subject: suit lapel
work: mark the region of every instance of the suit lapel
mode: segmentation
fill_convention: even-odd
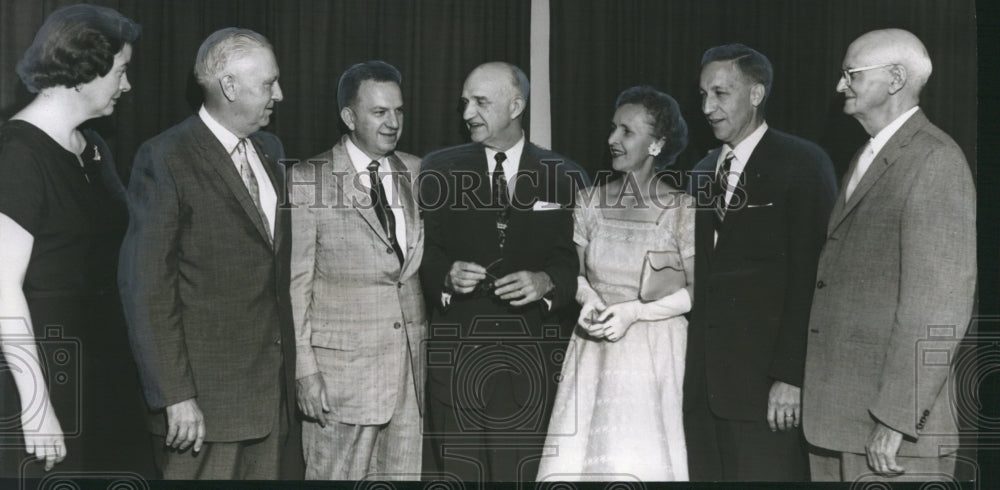
[[[204,156],[203,160],[207,162],[219,175],[222,180],[239,203],[246,215],[252,222],[265,242],[271,243],[270,234],[266,228],[254,203],[236,168],[231,156],[227,153],[222,145],[198,116],[192,116],[196,119],[193,133],[199,150]]]
[[[472,146],[473,155],[468,161],[479,162],[472,170],[479,174],[479,179],[482,184],[474,186],[476,198],[480,203],[488,204],[492,203],[492,182],[490,178],[490,171],[496,162],[488,162],[486,156],[485,147],[480,144]]]
[[[839,190],[838,197],[831,212],[831,218],[828,224],[828,228],[827,232],[828,236],[833,230],[836,224],[840,221],[845,210],[846,200],[846,191],[847,185],[857,166],[859,158],[865,146],[861,146],[856,152],[852,158],[851,163],[842,180]]]
[[[539,195],[540,190],[534,184],[543,182],[540,175],[542,171],[540,160],[540,156],[536,154],[534,145],[526,141],[522,153],[518,168],[518,175],[515,180],[510,180],[514,185],[514,196],[512,204],[515,203],[521,207],[528,206],[528,210],[535,201],[543,198]],[[521,177],[520,174],[537,175],[537,180],[533,181],[527,177]]]
[[[284,193],[284,173],[278,160],[281,156],[268,154],[259,143],[253,138],[249,138],[255,149],[259,157],[267,175],[271,183],[276,196],[276,200],[274,212],[274,217],[273,248],[278,251],[279,245],[278,241],[282,240],[282,234],[278,232],[284,214],[278,211],[285,199]]]
[[[743,169],[740,176],[739,185],[743,190],[744,203],[736,203],[737,195],[730,202],[730,207],[727,211],[721,227],[715,249],[719,249],[728,236],[736,223],[743,219],[747,204],[751,201],[761,201],[760,193],[765,184],[770,178],[772,133],[769,128],[753,150],[749,159]]]
[[[360,184],[360,177],[351,160],[345,144],[347,136],[345,135],[338,144],[334,146],[332,150],[333,170],[335,175],[342,175],[344,179],[339,179],[339,184],[342,188],[345,202],[352,206],[355,210],[387,247],[391,245],[374,209],[370,194]],[[332,182],[337,183],[338,179],[331,179]]]
[[[713,217],[715,212],[714,207],[714,201],[702,201],[703,197],[699,198],[698,193],[704,190],[707,178],[709,185],[713,185],[712,180],[715,174],[715,168],[721,148],[717,148],[709,151],[705,158],[699,163],[700,167],[696,167],[692,174],[693,181],[690,185],[690,193],[700,200],[695,215],[696,225],[695,229],[696,241],[703,243],[705,248],[699,248],[699,254],[710,262],[715,247],[714,238],[714,226]],[[711,166],[702,162],[711,162]],[[709,198],[715,197],[709,194]]]
[[[845,202],[842,211],[838,214],[834,214],[835,220],[831,220],[827,233],[832,233],[857,206],[876,183],[882,179],[888,170],[898,159],[902,151],[910,142],[915,133],[928,122],[922,111],[918,109],[899,129],[886,143],[875,157],[854,191],[850,199]],[[847,179],[851,176],[858,162],[854,161]]]
[[[393,183],[397,198],[402,207],[403,212],[407,247],[416,247],[421,224],[419,214],[413,194],[412,189],[413,176],[399,157],[394,154],[388,157],[389,166],[393,172]],[[414,254],[406,253],[404,263],[400,274],[400,278],[405,278],[415,260]]]

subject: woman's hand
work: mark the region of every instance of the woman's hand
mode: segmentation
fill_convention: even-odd
[[[595,328],[597,324],[597,319],[607,307],[603,300],[594,292],[582,305],[577,324],[587,332],[590,336],[600,337],[596,334],[603,328]]]
[[[55,464],[63,461],[67,453],[61,426],[50,403],[46,402],[45,410],[40,426],[23,432],[27,453],[32,454],[39,460],[44,462],[46,471],[50,471]],[[38,414],[27,411],[22,411],[21,421],[23,427],[33,427],[31,419]]]
[[[624,337],[628,330],[639,317],[639,313],[642,303],[637,300],[633,300],[615,304],[608,307],[603,311],[597,319],[597,323],[592,326],[596,332],[595,336],[602,337],[614,343]]]

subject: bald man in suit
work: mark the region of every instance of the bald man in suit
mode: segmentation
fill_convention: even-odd
[[[919,106],[920,94],[933,68],[924,45],[911,33],[896,28],[867,32],[848,46],[837,90],[845,95],[844,112],[856,118],[871,138],[856,154],[828,225],[826,243],[821,254],[809,326],[803,404],[805,435],[811,446],[810,464],[813,480],[851,481],[863,476],[866,480],[905,481],[952,478],[958,439],[950,390],[945,387],[950,375],[948,364],[971,319],[976,279],[975,190],[969,167],[956,142],[929,121]],[[927,345],[932,347],[938,363],[922,355]]]
[[[507,63],[493,62],[477,66],[466,79],[462,94],[463,116],[474,142],[433,152],[425,157],[421,177],[421,203],[424,208],[427,242],[421,273],[426,297],[434,306],[428,345],[428,409],[424,471],[470,481],[505,481],[532,480],[536,475],[556,386],[554,381],[559,369],[557,349],[564,349],[569,335],[561,337],[557,309],[574,303],[579,262],[572,238],[571,206],[575,192],[574,175],[585,180],[578,166],[560,155],[528,142],[521,125],[528,98],[528,79],[520,69]]]

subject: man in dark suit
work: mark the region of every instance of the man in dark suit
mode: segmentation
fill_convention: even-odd
[[[552,311],[574,301],[579,263],[572,239],[573,172],[580,169],[562,156],[526,142],[521,123],[528,99],[528,80],[522,71],[511,64],[494,62],[478,66],[466,79],[462,94],[463,116],[474,142],[437,151],[425,156],[421,178],[421,195],[426,231],[425,252],[421,273],[426,298],[434,306],[428,345],[428,404],[424,471],[431,477],[443,474],[471,481],[502,481],[529,480],[535,478],[559,368],[552,351],[566,346]]]
[[[288,293],[290,237],[289,219],[277,209],[283,200],[282,147],[276,136],[255,132],[267,124],[275,103],[282,99],[278,69],[270,44],[260,33],[231,27],[211,34],[199,49],[194,71],[206,98],[200,112],[144,143],[137,152],[129,187],[130,223],[122,248],[119,284],[129,325],[129,333],[151,415],[151,430],[159,441],[158,462],[166,479],[273,479],[280,476],[279,469],[288,434],[294,434],[294,337]]]
[[[806,332],[817,258],[822,245],[824,229],[836,192],[832,165],[826,154],[815,144],[768,127],[763,115],[772,80],[772,67],[766,56],[741,44],[713,47],[703,54],[700,86],[702,109],[722,147],[711,151],[695,168],[691,185],[700,205],[696,215],[695,295],[689,334],[684,394],[685,422],[691,480],[804,480],[808,477],[805,447],[800,428],[800,399]]]
[[[951,391],[947,387],[956,346],[964,335],[972,313],[976,282],[976,198],[972,175],[961,150],[951,138],[928,120],[918,105],[920,94],[933,69],[925,46],[911,33],[897,28],[867,32],[848,47],[837,89],[845,95],[844,112],[857,120],[872,138],[859,150],[845,177],[846,185],[833,210],[820,260],[809,326],[804,391],[804,432],[809,443],[812,478],[819,481],[853,481],[863,476],[865,480],[912,481],[953,478],[959,439]]]

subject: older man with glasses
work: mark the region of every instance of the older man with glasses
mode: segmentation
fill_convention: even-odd
[[[845,95],[844,112],[858,120],[871,138],[854,158],[829,223],[826,243],[820,257],[809,328],[803,396],[804,433],[811,446],[810,467],[813,480],[951,480],[955,465],[953,454],[958,445],[957,429],[946,385],[955,346],[964,334],[972,312],[976,269],[975,189],[968,164],[956,142],[929,121],[919,107],[919,96],[933,68],[924,45],[913,34],[897,28],[867,32],[849,46],[837,90]]]

